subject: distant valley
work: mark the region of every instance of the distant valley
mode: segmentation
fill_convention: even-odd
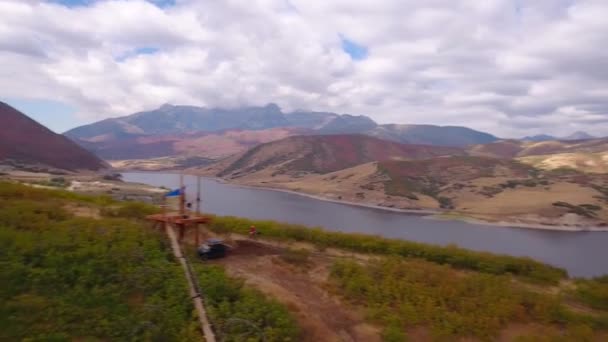
[[[523,140],[503,139],[464,127],[423,125],[378,124],[368,117],[324,112],[302,112],[283,113],[277,105],[271,105],[230,109],[210,109],[197,107],[165,105],[156,110],[102,121],[70,130],[63,137],[53,133],[6,105],[2,107],[13,128],[3,131],[0,155],[6,162],[39,165],[65,170],[96,170],[108,167],[103,158],[117,170],[179,170],[223,179],[231,183],[293,191],[328,199],[402,210],[432,211],[452,218],[473,219],[501,224],[574,230],[605,226],[608,219],[608,138],[582,139],[586,135],[580,131],[567,140],[545,140],[540,137]],[[41,139],[26,139],[13,133],[20,130]]]
[[[507,142],[494,144],[487,149],[478,144],[470,148],[444,147],[425,145],[401,144],[360,135],[288,137],[282,140],[264,144],[206,167],[189,169],[192,172],[225,179],[232,183],[289,190],[335,200],[374,205],[381,207],[408,210],[434,210],[450,214],[452,218],[473,218],[487,222],[505,223],[522,226],[584,227],[605,225],[608,220],[608,173],[583,173],[572,168],[562,167],[542,169],[529,164],[531,157],[513,158],[537,151],[546,153],[545,149],[526,143]],[[597,151],[606,148],[606,142],[595,141],[586,143],[551,145],[551,151]]]

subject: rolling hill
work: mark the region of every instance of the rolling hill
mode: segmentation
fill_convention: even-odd
[[[608,151],[604,152],[590,153],[581,152],[567,153],[559,153],[544,155],[536,155],[517,158],[520,161],[538,168],[546,170],[565,169],[572,169],[587,173],[608,173]]]
[[[16,165],[32,165],[48,167],[65,170],[98,170],[108,167],[106,163],[90,152],[79,146],[66,137],[53,132],[7,104],[0,101],[0,117],[3,123],[0,127],[0,163]]]
[[[363,135],[320,135],[316,136],[299,136],[289,137],[281,140],[259,145],[246,152],[222,162],[217,174],[223,177],[240,177],[263,170],[275,174],[284,174],[313,173],[322,174],[339,170],[374,161],[396,159],[422,159],[446,155],[463,154],[463,150],[458,148],[423,145],[406,145]]]
[[[345,136],[338,136],[329,141],[318,141],[311,144],[305,140],[294,142],[295,137],[263,145],[248,152],[198,171],[204,174],[222,177],[232,183],[289,190],[334,200],[398,209],[446,211],[453,217],[470,218],[507,225],[540,228],[555,227],[574,230],[605,226],[608,219],[608,174],[584,174],[576,171],[542,170],[517,160],[462,155],[462,151],[417,150],[413,155],[411,149],[418,145],[398,145],[392,148],[385,145],[381,148],[386,152],[382,158],[368,158],[365,153],[354,154],[343,148],[339,142]],[[310,155],[314,145],[317,154]],[[358,146],[350,140],[348,146]],[[397,146],[406,146],[404,150]]]

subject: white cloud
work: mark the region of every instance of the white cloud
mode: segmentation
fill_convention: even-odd
[[[286,109],[307,108],[369,115],[380,122],[458,124],[486,130],[505,136],[518,136],[537,133],[568,134],[573,127],[597,134],[608,134],[608,51],[604,46],[608,39],[608,2],[603,0],[487,0],[430,0],[426,1],[384,0],[355,1],[349,0],[235,0],[215,1],[177,0],[173,6],[159,6],[144,0],[111,0],[94,2],[88,6],[69,7],[41,1],[0,0],[0,96],[59,100],[77,107],[82,116],[94,118],[123,115],[169,102],[213,106],[258,105],[273,101]],[[367,59],[355,62],[342,49],[341,36],[369,49]],[[155,53],[137,54],[143,48]]]

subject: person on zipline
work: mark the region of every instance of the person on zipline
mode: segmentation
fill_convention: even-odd
[[[251,225],[249,231],[249,237],[251,238],[255,238],[255,237],[258,233],[256,227],[253,225]]]

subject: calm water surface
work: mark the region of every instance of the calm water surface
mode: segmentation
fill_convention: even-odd
[[[321,226],[328,230],[363,233],[442,245],[453,244],[470,249],[519,256],[528,256],[547,263],[567,269],[570,275],[584,277],[608,274],[608,232],[565,232],[488,226],[455,221],[434,220],[414,215],[323,201],[293,194],[267,190],[246,188],[222,183],[209,179],[202,179],[202,211],[220,215],[231,215],[256,219],[267,219],[313,226]],[[123,180],[173,188],[179,187],[179,175],[169,173],[123,173]],[[184,176],[189,200],[194,201],[196,194],[196,177]]]

